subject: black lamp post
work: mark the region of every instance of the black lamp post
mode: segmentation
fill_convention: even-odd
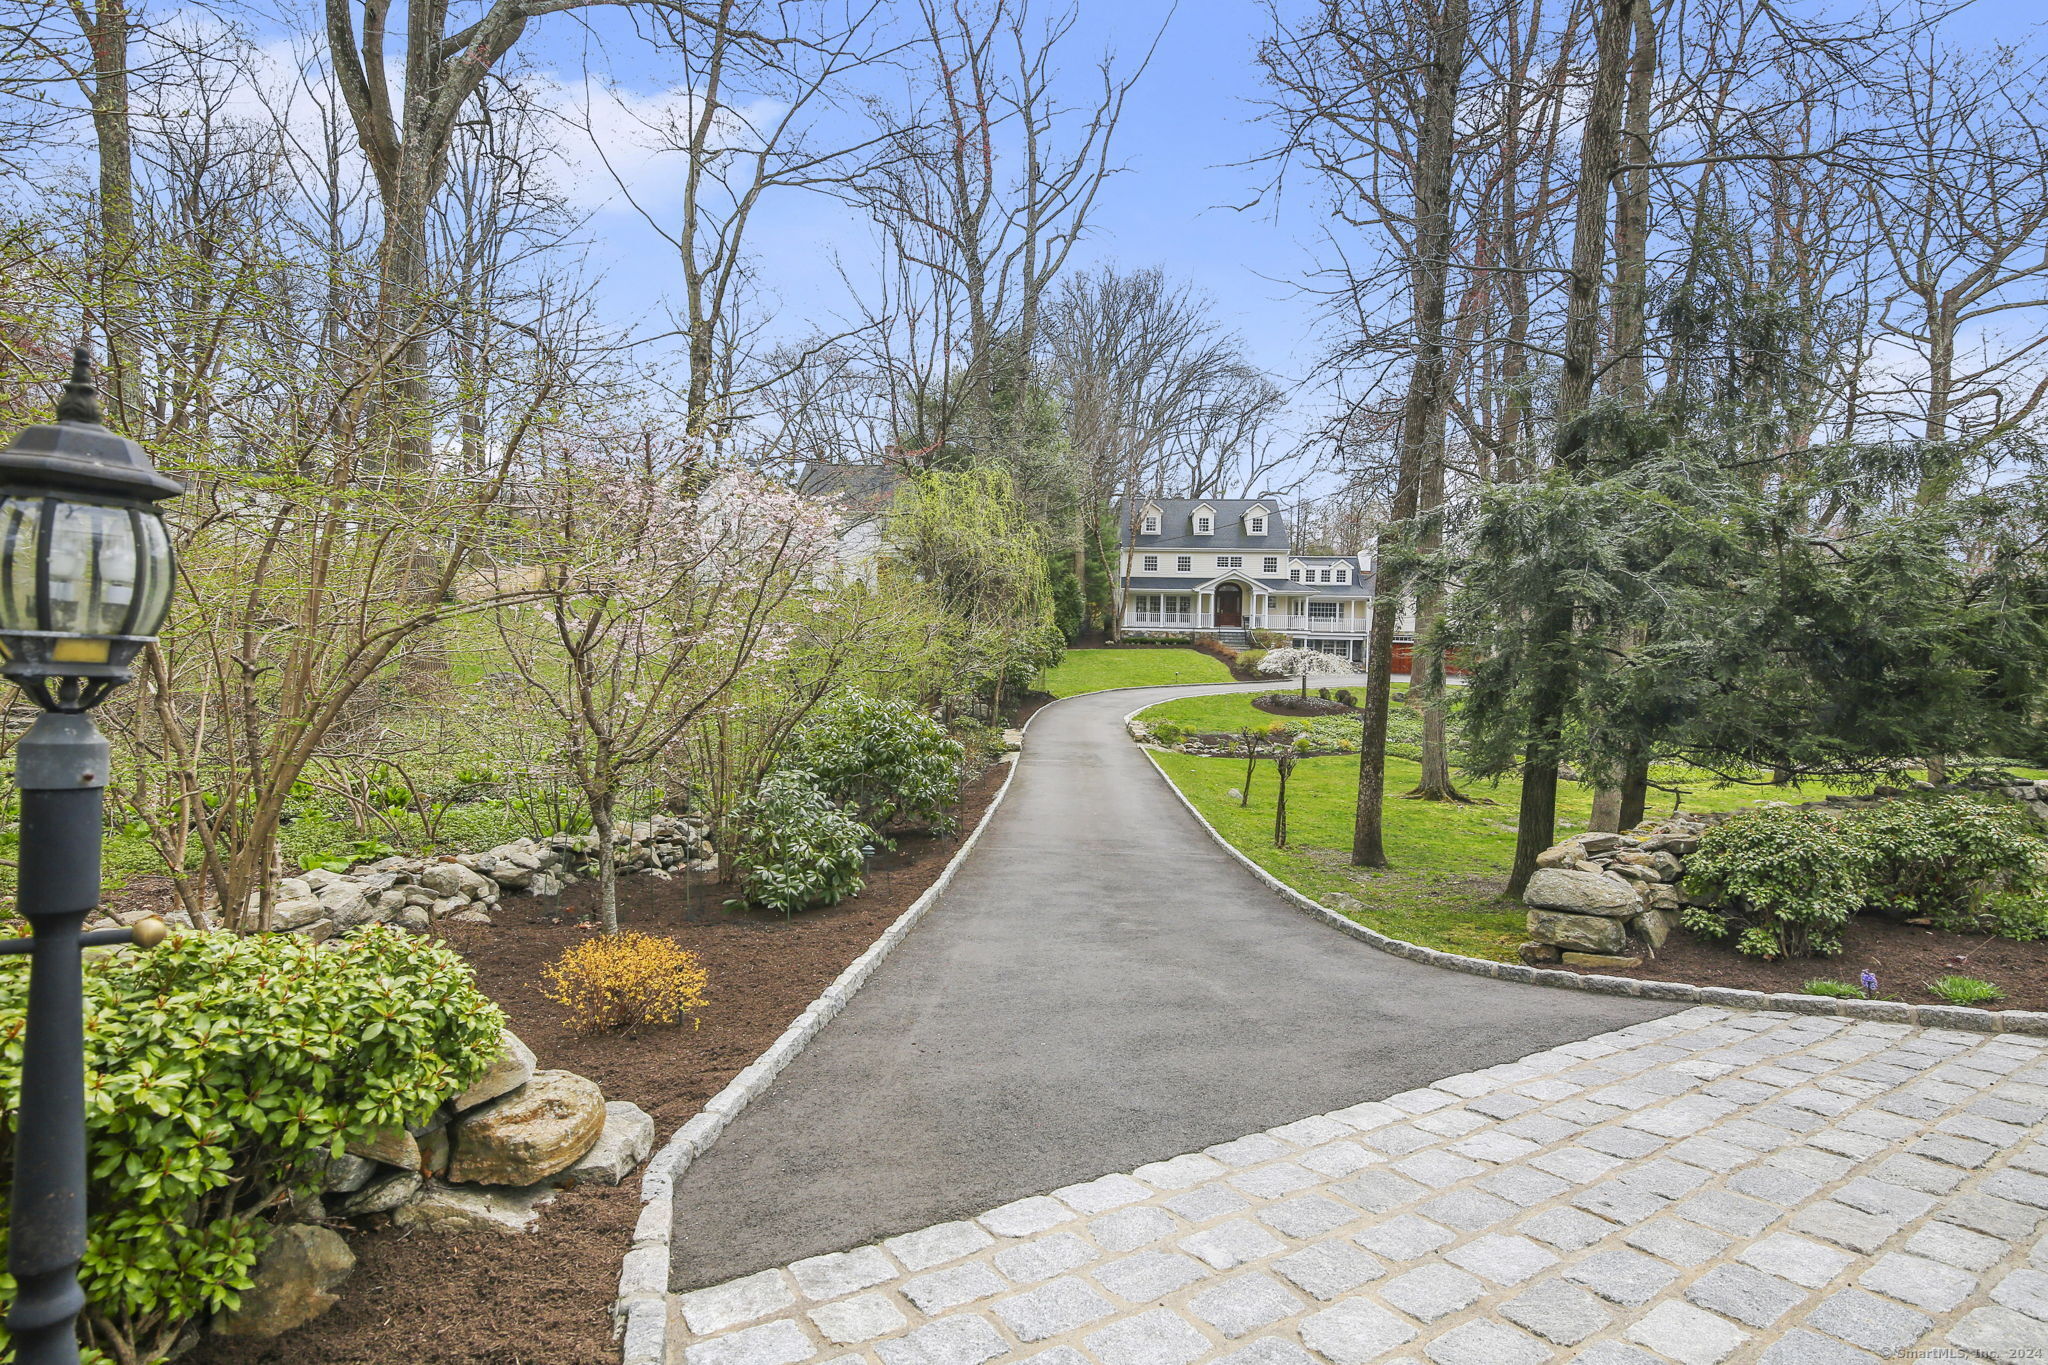
[[[131,675],[132,661],[160,627],[168,606],[174,566],[169,541],[155,503],[183,492],[180,484],[155,472],[142,448],[103,426],[86,351],[80,349],[53,424],[27,427],[0,456],[0,672],[44,709],[14,751],[21,802],[18,907],[33,937],[0,942],[0,953],[30,953],[30,981],[16,1131],[8,1258],[17,1292],[5,1318],[18,1365],[78,1365],[76,1319],[85,1302],[76,1274],[86,1246],[82,947],[127,942],[153,947],[166,933],[162,921],[146,920],[132,928],[84,934],[83,920],[99,902],[102,806],[110,749],[86,712]]]

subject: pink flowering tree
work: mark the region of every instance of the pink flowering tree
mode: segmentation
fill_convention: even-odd
[[[826,513],[784,486],[742,468],[701,463],[686,449],[663,450],[660,436],[642,431],[597,442],[563,457],[531,499],[520,558],[537,566],[539,601],[502,617],[500,629],[512,665],[563,737],[563,762],[586,798],[597,840],[603,930],[618,932],[615,830],[621,795],[636,777],[752,674],[772,667],[804,638],[805,618],[819,613],[834,529]]]

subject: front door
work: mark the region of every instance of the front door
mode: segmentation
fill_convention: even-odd
[[[1240,586],[1233,584],[1219,585],[1215,592],[1215,624],[1220,627],[1241,627],[1243,623],[1242,610],[1242,592]]]

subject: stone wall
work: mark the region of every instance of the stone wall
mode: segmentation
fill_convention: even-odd
[[[421,933],[441,919],[484,924],[502,896],[515,891],[548,898],[594,872],[598,849],[596,834],[519,839],[478,854],[386,858],[339,872],[317,869],[282,878],[274,888],[271,923],[276,931],[301,933],[320,940],[365,924],[386,923]],[[716,869],[706,820],[688,814],[620,825],[614,832],[618,871],[666,877],[679,868]],[[91,929],[142,919],[149,911],[135,910],[87,924]],[[190,918],[180,910],[162,916],[171,923],[190,928]],[[248,913],[253,924],[259,898],[252,895]]]
[[[1682,888],[1686,856],[1695,850],[1706,828],[1728,818],[1730,813],[1682,814],[1617,834],[1585,833],[1568,838],[1541,854],[1525,895],[1529,940],[1519,951],[1530,965],[1564,964],[1591,967],[1639,966],[1645,952],[1654,954],[1677,924],[1677,911],[1689,900]],[[2022,803],[2038,818],[2048,823],[2048,782],[1976,777],[1941,789],[1922,784],[1922,789],[1997,792]],[[1880,787],[1867,796],[1833,796],[1800,808],[1842,813],[1904,794],[1903,789]]]

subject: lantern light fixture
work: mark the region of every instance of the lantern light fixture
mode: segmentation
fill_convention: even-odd
[[[12,680],[48,712],[79,712],[89,709],[132,675],[133,659],[156,636],[168,609],[176,563],[157,503],[183,492],[182,484],[155,471],[141,447],[104,426],[87,352],[80,347],[53,423],[26,427],[0,455],[0,675]]]

